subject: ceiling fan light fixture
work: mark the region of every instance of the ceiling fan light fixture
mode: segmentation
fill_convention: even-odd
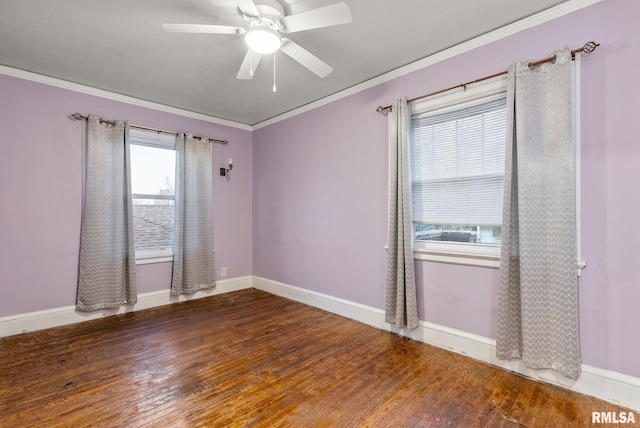
[[[245,36],[245,40],[248,46],[254,51],[261,54],[268,54],[276,51],[282,46],[282,40],[279,34],[274,30],[267,26],[260,26],[258,27],[254,27],[248,30]]]

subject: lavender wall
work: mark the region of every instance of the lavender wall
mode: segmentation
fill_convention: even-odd
[[[577,47],[590,39],[602,43],[596,53],[582,62],[583,202],[583,253],[589,265],[579,282],[583,363],[640,377],[640,345],[636,339],[640,326],[640,273],[635,270],[640,224],[635,220],[640,206],[640,173],[636,126],[640,105],[633,77],[640,66],[640,31],[635,18],[640,15],[640,2],[633,0],[609,0],[501,40],[254,132],[253,207],[253,274],[383,309],[384,305],[387,175],[386,120],[373,111],[379,105],[386,105],[399,96],[415,96],[506,69],[513,60],[539,59],[566,45]],[[488,337],[495,337],[497,270],[416,261],[420,319]]]
[[[66,306],[75,304],[80,224],[82,168],[82,123],[69,121],[66,116],[74,112],[98,114],[105,117],[126,119],[134,124],[169,130],[178,130],[230,140],[229,146],[213,144],[214,168],[223,167],[229,156],[234,158],[234,170],[229,178],[213,176],[215,223],[216,265],[228,267],[228,278],[251,275],[252,205],[252,139],[251,132],[148,109],[7,76],[0,75],[0,291],[0,317]],[[168,290],[171,276],[171,263],[138,265],[138,291],[142,293],[159,290]]]

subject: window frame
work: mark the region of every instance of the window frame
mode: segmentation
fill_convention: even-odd
[[[163,134],[159,132],[133,128],[129,131],[129,144],[167,150],[176,150],[175,143],[175,136],[170,134]],[[169,262],[173,261],[173,248],[165,248],[158,250],[135,250],[135,255],[136,265]],[[132,199],[175,200],[175,195],[145,194],[132,194]]]
[[[424,241],[414,240],[414,259],[455,264],[494,268],[499,268],[501,246],[488,244],[452,242]],[[461,109],[467,106],[500,97],[506,96],[507,86],[507,75],[503,75],[473,84],[468,87],[449,91],[410,103],[410,115],[430,113],[436,114],[442,112]]]

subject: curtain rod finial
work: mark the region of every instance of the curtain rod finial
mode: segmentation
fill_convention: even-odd
[[[82,120],[87,118],[87,117],[81,114],[76,112],[70,115],[66,117],[71,120]]]
[[[584,45],[582,49],[583,51],[584,52],[588,54],[593,52],[601,44],[591,41],[589,41]]]
[[[378,106],[376,110],[379,113],[385,116],[387,116],[389,112],[391,109],[391,107],[387,106],[388,107]]]

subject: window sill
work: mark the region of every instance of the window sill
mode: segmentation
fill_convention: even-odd
[[[170,256],[166,257],[160,257],[146,258],[142,259],[138,258],[136,260],[136,265],[141,265],[159,263],[169,262],[173,262],[173,256]]]
[[[500,268],[500,247],[496,245],[468,244],[460,243],[434,243],[416,242],[414,248],[414,259],[461,265],[494,268]]]
[[[157,263],[172,262],[173,260],[173,253],[169,250],[137,250],[136,253],[136,265],[140,265]]]
[[[482,267],[500,269],[500,246],[494,245],[451,243],[426,243],[422,240],[414,243],[414,260],[420,260],[470,266]],[[587,268],[587,262],[581,259],[577,264],[577,276],[580,277],[583,269]],[[386,245],[384,249],[389,249]]]

